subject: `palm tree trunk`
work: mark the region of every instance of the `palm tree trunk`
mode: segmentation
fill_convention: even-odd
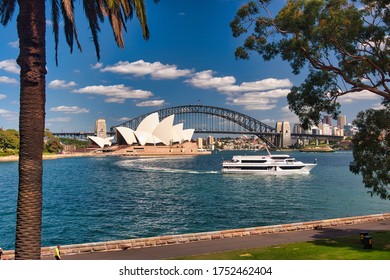
[[[18,0],[19,6],[19,14],[17,20],[17,26],[20,48],[20,52],[17,62],[21,68],[20,77],[20,117],[19,121],[20,139],[19,166],[19,182],[17,212],[16,237],[15,250],[15,259],[40,259],[41,253],[42,200],[42,161],[45,115],[45,85],[46,65],[45,30],[46,26],[45,19],[45,0]]]

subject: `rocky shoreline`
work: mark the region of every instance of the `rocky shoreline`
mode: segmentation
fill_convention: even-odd
[[[303,148],[298,151],[302,152],[335,152],[335,150],[328,146],[323,146],[325,147],[309,147]]]

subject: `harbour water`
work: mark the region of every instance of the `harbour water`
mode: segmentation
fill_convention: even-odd
[[[382,200],[375,196],[371,197],[363,186],[361,177],[351,173],[347,167],[352,159],[352,152],[320,153],[287,152],[292,156],[304,162],[312,162],[317,158],[318,165],[312,170],[310,175],[236,175],[220,174],[222,159],[229,159],[235,154],[254,154],[250,151],[230,152],[224,151],[209,155],[181,157],[78,157],[44,161],[44,197],[42,245],[71,244],[208,231],[288,223],[389,212],[390,202]],[[18,173],[18,162],[0,162],[0,246],[5,250],[14,248]]]

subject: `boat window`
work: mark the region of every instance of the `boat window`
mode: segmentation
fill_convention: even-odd
[[[268,161],[266,160],[242,160],[242,163],[265,163]]]
[[[280,168],[283,170],[300,169],[304,168],[304,166],[279,166],[279,168]]]
[[[244,166],[240,168],[242,169],[240,170],[268,170],[268,166]]]
[[[271,156],[272,159],[285,159],[289,158],[289,156]]]

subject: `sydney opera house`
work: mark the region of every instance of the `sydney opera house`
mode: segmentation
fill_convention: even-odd
[[[174,125],[174,114],[167,117],[160,122],[158,112],[151,114],[144,118],[135,130],[125,127],[116,127],[116,152],[122,154],[170,154],[197,153],[198,151],[197,144],[190,142],[194,133],[194,129],[183,129],[184,125],[181,123]],[[107,138],[95,136],[89,136],[90,141],[101,148],[111,147],[114,140],[114,137]]]

